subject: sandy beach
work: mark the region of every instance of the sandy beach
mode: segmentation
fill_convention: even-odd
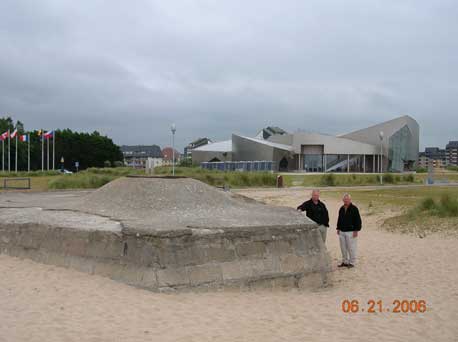
[[[364,226],[359,238],[359,263],[355,269],[337,269],[340,251],[335,230],[336,212],[340,203],[334,199],[327,199],[323,192],[323,199],[329,207],[332,225],[328,233],[327,246],[333,262],[332,286],[315,291],[284,290],[247,292],[225,291],[200,293],[159,294],[135,288],[101,277],[1,255],[0,260],[0,341],[162,341],[408,341],[458,341],[458,251],[456,238],[430,234],[425,238],[386,232],[378,228],[382,217],[378,215],[363,215]],[[385,308],[392,309],[394,300],[426,300],[427,310],[423,313],[395,313],[388,311],[381,313],[343,313],[341,305],[344,299],[358,300],[362,308],[367,308],[369,300],[382,300]],[[242,194],[277,205],[296,206],[303,200],[304,193],[296,190],[286,191],[250,191]]]

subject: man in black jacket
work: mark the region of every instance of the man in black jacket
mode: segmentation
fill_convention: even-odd
[[[348,194],[343,195],[343,206],[340,208],[337,225],[337,234],[339,235],[339,239],[342,255],[342,263],[337,267],[354,267],[356,261],[357,245],[357,241],[358,233],[361,229],[362,223],[358,208],[352,204],[351,196]]]
[[[304,211],[306,212],[306,216],[308,217],[319,225],[319,230],[321,234],[324,244],[326,241],[327,229],[329,226],[329,218],[328,211],[325,204],[319,200],[320,196],[320,190],[313,190],[312,193],[311,199],[303,203],[297,207],[297,210]]]

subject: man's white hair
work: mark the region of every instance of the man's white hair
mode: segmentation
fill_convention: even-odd
[[[320,190],[318,189],[313,189],[312,192],[312,194],[316,193],[320,194]]]
[[[343,198],[342,196],[343,199],[347,197],[347,198],[351,199],[351,195],[348,193],[344,193]]]

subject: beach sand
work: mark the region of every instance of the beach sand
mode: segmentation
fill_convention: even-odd
[[[332,286],[318,290],[257,290],[253,292],[225,291],[202,293],[159,294],[136,288],[101,277],[1,255],[0,262],[0,341],[162,341],[420,341],[458,341],[458,242],[457,238],[432,235],[422,239],[414,236],[391,233],[378,229],[381,217],[376,215],[363,216],[364,226],[359,238],[359,263],[355,269],[337,269],[340,251],[335,230],[336,213],[340,203],[329,198],[326,202],[330,211],[332,226],[329,231],[327,244],[333,263]],[[383,300],[384,307],[392,309],[394,300],[426,300],[427,311],[423,313],[367,313],[367,300]],[[296,206],[302,201],[303,192],[248,191],[246,195],[280,205]],[[341,302],[346,299],[356,299],[366,311],[357,313],[342,313]]]

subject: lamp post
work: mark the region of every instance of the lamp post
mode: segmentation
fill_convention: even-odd
[[[381,130],[379,134],[380,142],[380,163],[379,167],[380,173],[380,184],[383,185],[383,173],[382,175],[383,169],[383,142],[384,132],[382,131]]]
[[[175,138],[176,126],[174,122],[171,126],[172,138],[172,175],[175,176],[175,153],[174,142]]]

